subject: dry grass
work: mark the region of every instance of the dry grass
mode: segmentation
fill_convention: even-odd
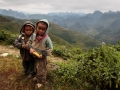
[[[28,77],[22,74],[23,67],[22,69],[22,64],[21,59],[19,55],[19,50],[10,46],[1,46],[0,44],[0,54],[5,53],[9,53],[9,55],[5,57],[1,57],[0,55],[0,90],[35,90],[35,82],[32,81],[32,79],[26,78]],[[48,75],[48,79],[47,81],[48,83],[41,89],[44,90],[63,90],[61,89],[62,87],[58,85],[53,83],[52,81],[51,83],[51,78],[49,76],[51,75]],[[48,63],[58,62],[62,62],[63,61],[59,58],[52,56],[50,57],[48,57]],[[49,66],[49,68],[54,68],[50,66]],[[53,64],[52,64],[53,66],[55,65]]]

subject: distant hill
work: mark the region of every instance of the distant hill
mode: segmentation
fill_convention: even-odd
[[[85,47],[83,48],[87,47],[87,48],[99,46],[100,44],[100,42],[96,40],[92,37],[90,37],[79,32],[74,31],[70,30],[67,29],[51,22],[50,23],[50,27],[49,34],[53,42],[54,42],[61,45],[73,46],[77,46],[82,48]],[[0,22],[1,20],[4,21],[0,23],[1,24],[0,26],[0,30],[8,30],[14,33],[20,34],[19,33],[19,29],[20,31],[21,25],[27,20],[25,19],[19,19],[12,17],[5,16],[1,16]],[[35,22],[39,21],[36,19],[31,19],[31,20],[35,25]]]
[[[0,14],[8,16],[11,16],[16,18],[20,18],[24,19],[27,18],[27,15],[21,12],[11,10],[11,9],[8,10],[4,9],[0,9]]]
[[[100,41],[105,41],[105,43],[116,44],[120,37],[119,32],[119,24],[120,12],[118,11],[116,12],[110,11],[103,13],[100,11],[96,11],[93,13],[88,14],[80,13],[67,13],[69,12],[62,13],[64,12],[55,13],[41,14],[27,14],[20,12],[11,10],[11,9],[8,10],[4,9],[0,9],[0,14],[1,14],[5,16],[12,16],[10,20],[14,19],[13,17],[18,18],[20,18],[16,20],[15,18],[15,21],[16,22],[21,22],[21,25],[23,22],[19,19],[29,19],[36,20],[44,18],[48,19],[49,21],[54,23],[55,24],[60,25],[58,26],[63,27],[69,30],[76,31],[77,31],[84,34],[91,36]],[[2,25],[2,26],[6,27],[3,25]]]
[[[12,22],[10,19],[8,19],[8,17],[6,18],[6,17],[0,15],[0,30],[7,30],[15,33],[18,33],[20,27],[21,27],[20,24],[17,23],[16,22]],[[9,17],[10,18],[10,17]],[[17,20],[17,19],[16,19]]]
[[[118,40],[120,40],[120,24],[119,26],[120,22],[120,12],[115,12],[117,13],[105,13],[105,14],[101,16],[101,18],[97,20],[97,21],[94,25],[94,29],[99,32],[96,36],[95,34],[95,38],[99,40],[102,40],[108,43],[114,44],[117,43]]]

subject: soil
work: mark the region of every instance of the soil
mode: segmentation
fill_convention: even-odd
[[[0,54],[7,53],[11,55],[17,56],[16,57],[20,55],[19,51],[20,50],[10,45],[0,45]],[[63,62],[64,60],[63,59],[59,57],[55,57],[52,55],[48,57],[48,60],[51,62]]]
[[[3,45],[5,46],[1,45],[0,46],[0,54],[6,53],[17,56],[19,55],[19,50],[16,48],[10,45],[5,45],[7,46]]]

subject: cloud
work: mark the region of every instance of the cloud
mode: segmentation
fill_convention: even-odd
[[[105,12],[110,10],[114,11],[118,11],[120,7],[120,1],[118,0],[88,0],[90,1],[86,0],[18,0],[20,1],[16,0],[13,3],[13,0],[0,0],[0,9],[10,9],[24,12],[29,13],[41,13],[56,12],[81,12],[88,13],[96,11],[94,10],[99,10]]]

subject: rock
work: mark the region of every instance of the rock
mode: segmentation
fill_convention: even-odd
[[[9,55],[9,53],[2,53],[4,54],[0,54],[0,56],[5,57]]]
[[[11,46],[8,47],[11,49],[15,48],[11,45]]]

